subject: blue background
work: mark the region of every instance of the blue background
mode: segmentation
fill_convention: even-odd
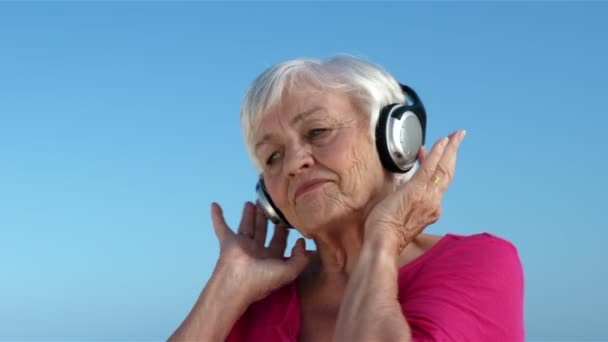
[[[324,58],[340,52],[361,56],[382,66],[421,94],[429,114],[429,143],[459,128],[469,131],[459,154],[456,177],[444,200],[444,215],[427,232],[469,234],[486,231],[512,241],[519,249],[526,277],[525,317],[528,340],[607,340],[608,294],[606,200],[606,104],[608,85],[608,4],[599,2],[515,3],[494,2],[370,3],[346,2],[321,3],[67,2],[0,3],[0,339],[165,340],[186,316],[209,277],[219,250],[210,222],[209,204],[217,200],[225,209],[229,224],[237,225],[244,200],[254,200],[253,186],[257,176],[243,146],[238,117],[240,102],[248,84],[264,69],[283,60],[302,56]]]

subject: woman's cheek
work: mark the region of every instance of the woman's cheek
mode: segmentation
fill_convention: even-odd
[[[266,184],[267,189],[270,196],[272,200],[279,208],[283,213],[289,204],[284,190],[283,192],[279,181],[269,180]]]

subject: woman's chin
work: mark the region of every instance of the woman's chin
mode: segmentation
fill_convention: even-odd
[[[307,236],[307,232],[316,233],[317,230],[332,224],[337,218],[342,216],[340,210],[333,205],[321,200],[317,201],[313,200],[311,201],[303,202],[297,205],[296,212],[298,219],[298,228],[301,228],[303,236]]]

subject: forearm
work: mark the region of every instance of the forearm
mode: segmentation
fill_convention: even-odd
[[[396,258],[392,250],[379,241],[367,241],[363,246],[361,254],[352,274],[343,300],[341,305],[336,328],[335,341],[355,341],[359,340],[388,341],[409,341],[411,335],[409,326],[402,313],[400,304],[398,300],[398,268]]]
[[[218,273],[212,276],[192,309],[186,318],[169,339],[169,341],[224,341],[235,323],[244,312],[250,304],[247,298],[240,296],[238,290],[226,276]]]

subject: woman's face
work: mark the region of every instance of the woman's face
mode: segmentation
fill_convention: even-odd
[[[375,143],[370,134],[368,116],[360,112],[348,95],[327,93],[308,88],[283,94],[282,101],[263,117],[254,135],[257,157],[263,167],[263,177],[270,196],[289,221],[306,237],[314,237],[322,229],[332,227],[350,217],[366,217],[369,204],[391,186],[392,179],[382,167],[376,151]]]

